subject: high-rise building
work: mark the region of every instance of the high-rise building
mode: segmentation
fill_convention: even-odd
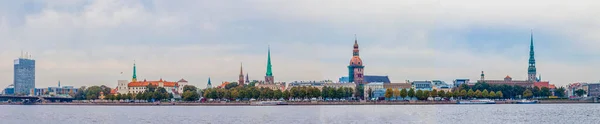
[[[33,92],[35,88],[35,60],[31,59],[31,55],[27,54],[23,55],[19,58],[14,60],[14,93],[17,94],[26,95],[31,94],[32,90]]]
[[[530,48],[528,69],[528,77],[527,81],[533,82],[537,82],[538,81],[536,77],[536,68],[535,63],[536,65],[534,54],[534,49],[533,38],[533,34],[531,31],[530,38]]]
[[[263,83],[268,84],[274,84],[274,77],[272,71],[271,57],[270,54],[270,45],[268,48],[267,69],[266,71],[265,82]]]
[[[244,86],[245,80],[244,82],[243,68],[242,63],[240,67],[240,72],[238,81],[238,85],[240,86]]]
[[[365,83],[363,81],[364,77],[363,76],[364,72],[363,71],[364,67],[361,59],[359,55],[359,48],[356,37],[355,38],[355,42],[353,52],[353,56],[348,67],[349,71],[349,75],[348,75],[350,83],[351,82],[353,82],[357,84],[361,84]]]

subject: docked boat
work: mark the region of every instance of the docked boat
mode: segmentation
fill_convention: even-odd
[[[489,100],[485,99],[487,100],[466,100],[456,102],[459,104],[493,104],[497,103],[493,100]]]
[[[518,104],[535,104],[539,102],[536,100],[526,100],[524,99],[520,101],[515,102]]]
[[[250,104],[255,105],[288,105],[286,102],[282,101],[261,101],[259,102],[253,102]]]

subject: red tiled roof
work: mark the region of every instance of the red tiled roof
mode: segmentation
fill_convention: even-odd
[[[164,87],[174,87],[178,85],[177,82],[160,81],[140,81],[136,82],[132,82],[128,83],[128,87],[143,87],[149,85],[149,84],[154,86],[158,86],[160,82],[162,82]]]
[[[117,88],[113,89],[111,89],[110,94],[117,94]]]
[[[550,88],[549,86],[549,82],[536,82],[535,81],[534,86],[537,86],[539,88],[545,87]]]

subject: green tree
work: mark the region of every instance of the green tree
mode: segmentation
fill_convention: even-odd
[[[462,89],[459,94],[458,96],[462,98],[467,97],[468,96],[468,92],[464,89]],[[472,90],[471,89],[471,91],[472,91]]]
[[[195,86],[191,85],[185,85],[183,88],[183,92],[188,91],[197,92],[197,88]]]
[[[409,98],[410,97],[413,98],[411,97],[416,97],[416,93],[414,89],[412,88],[410,89],[409,90],[407,94]]]
[[[100,96],[100,92],[103,92],[100,86],[92,86],[88,88],[85,91],[85,98],[88,100],[98,99],[98,96]]]
[[[565,91],[566,91],[564,87],[561,87],[559,88],[554,91],[554,95],[558,97],[564,97],[565,95]]]
[[[576,95],[580,97],[587,93],[586,91],[582,89],[579,89],[575,91]]]
[[[142,93],[137,93],[135,96],[136,101],[137,100],[141,100],[145,98],[144,97]]]
[[[439,90],[437,96],[442,97],[447,97],[447,96],[444,90],[440,90],[440,92]]]
[[[402,89],[400,92],[400,97],[405,98],[406,98],[407,95],[408,97],[408,91],[406,89]]]
[[[146,86],[146,91],[144,92],[152,92],[156,91],[156,89],[157,87],[153,85],[149,84]]]
[[[478,98],[482,98],[483,96],[482,91],[478,90],[476,90],[475,93],[475,97]]]
[[[287,99],[286,100],[290,98],[290,94],[289,90],[285,90],[284,92],[283,90],[282,96],[285,98],[283,99]]]
[[[543,87],[539,90],[541,91],[540,94],[541,97],[547,97],[552,95],[550,89],[547,87]]]
[[[482,94],[481,97],[482,98],[488,98],[489,94],[489,93],[487,89],[484,89],[481,94]]]
[[[86,88],[87,87],[83,86],[79,88],[75,94],[74,97],[75,100],[82,100],[86,99],[86,95],[85,92]]]
[[[433,89],[430,93],[429,95],[432,97],[437,97],[438,95],[438,91],[435,89]]]
[[[364,97],[364,87],[361,85],[360,85],[356,87],[356,92],[355,93],[357,97],[362,98]]]
[[[389,89],[386,89],[384,96],[387,97],[385,98],[389,100],[393,95],[393,93],[392,89],[388,88]]]
[[[156,90],[156,92],[158,92],[162,94],[163,93],[167,93],[167,90],[163,87],[158,87]]]
[[[238,86],[238,83],[237,82],[233,82],[228,84],[225,86],[225,89],[230,89]]]
[[[398,98],[400,95],[400,91],[397,89],[393,89],[393,97]]]
[[[230,90],[231,97],[232,99],[236,99],[239,98],[240,94],[239,96],[239,91],[237,89],[234,89]]]
[[[533,92],[530,90],[528,89],[523,92],[523,97],[525,98],[529,98],[533,96]]]
[[[540,88],[536,86],[535,86],[532,88],[532,92],[534,97],[538,97],[541,96],[542,93],[541,92]]]
[[[467,89],[471,89],[470,88],[467,84],[461,84],[459,87],[460,90],[465,90],[466,92]]]
[[[186,91],[182,94],[182,96],[183,100],[186,101],[195,101],[199,99],[199,94],[196,92],[194,92],[190,90]]]
[[[426,99],[431,96],[429,95],[431,94],[430,91],[426,90],[424,92],[423,90],[423,95],[425,96],[422,96],[426,98],[424,99]]]
[[[122,94],[118,93],[115,97],[116,100],[122,100],[123,98]]]
[[[475,97],[476,96],[475,92],[471,89],[469,89],[467,93],[468,97],[471,98]]]
[[[488,98],[493,99],[497,98],[496,97],[496,93],[494,91],[490,91],[492,92],[489,92]]]
[[[278,89],[274,91],[274,97],[272,98],[276,99],[283,98],[283,92],[279,89]]]
[[[415,94],[415,96],[418,98],[416,99],[423,100],[426,98],[422,90],[417,90]]]
[[[501,98],[503,98],[504,97],[502,91],[496,91],[496,97]]]

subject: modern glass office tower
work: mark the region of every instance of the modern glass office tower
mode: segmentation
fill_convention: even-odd
[[[14,60],[14,93],[16,94],[25,95],[29,95],[35,88],[35,60],[32,59],[28,57],[21,57],[19,58]]]

